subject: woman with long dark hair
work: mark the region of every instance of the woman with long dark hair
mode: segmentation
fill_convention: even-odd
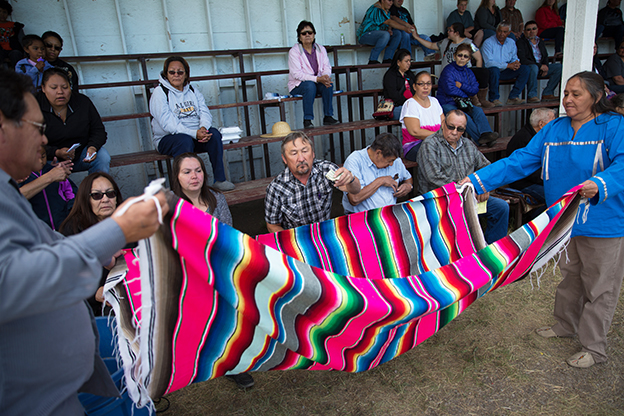
[[[111,216],[114,211],[123,201],[120,189],[113,178],[108,174],[104,172],[96,172],[87,176],[80,184],[77,191],[74,204],[69,214],[63,223],[60,225],[59,230],[63,235],[68,236],[77,234],[105,219]],[[103,286],[109,271],[110,266],[103,269],[99,288],[95,295],[88,299],[88,302],[91,306],[95,315],[101,315],[103,299]]]
[[[412,61],[411,53],[405,49],[399,49],[395,54],[390,67],[383,77],[383,93],[385,98],[393,101],[394,107],[393,120],[398,120],[400,116],[402,107],[406,100],[413,97],[415,92],[414,85],[416,77],[410,69]]]
[[[605,98],[603,78],[593,72],[585,71],[574,75],[567,81],[562,102],[567,115],[548,123],[534,136],[526,147],[516,150],[508,157],[483,168],[461,182],[471,181],[479,194],[525,177],[542,167],[546,205],[551,205],[567,191],[578,185],[583,185],[579,191],[581,203],[566,252],[561,258],[559,265],[563,278],[556,291],[554,311],[555,324],[537,329],[539,335],[546,338],[578,336],[582,350],[567,359],[568,365],[585,368],[607,360],[607,336],[617,303],[624,273],[624,187],[621,179],[624,175],[624,141],[621,133],[624,128],[624,117],[614,112],[611,103]]]
[[[194,206],[212,215],[220,221],[232,226],[232,217],[225,198],[222,193],[208,185],[205,165],[201,157],[194,153],[185,153],[178,156],[174,159],[172,170],[173,170],[171,189],[176,195],[189,202]]]

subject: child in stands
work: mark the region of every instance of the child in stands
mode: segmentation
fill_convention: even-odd
[[[32,34],[24,36],[22,43],[26,58],[18,61],[15,67],[15,71],[29,76],[33,80],[33,84],[36,90],[40,90],[43,74],[46,69],[52,68],[51,64],[47,62],[44,58],[45,49],[43,41],[39,36]]]

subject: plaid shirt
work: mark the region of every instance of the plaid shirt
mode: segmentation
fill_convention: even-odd
[[[417,168],[418,192],[422,194],[452,182],[457,182],[465,177],[486,166],[490,163],[471,140],[464,137],[460,138],[455,149],[444,139],[442,128],[439,131],[426,138],[422,143],[417,155],[418,169]]]
[[[333,188],[333,183],[326,178],[325,174],[331,170],[335,170],[339,167],[332,162],[321,160],[314,160],[312,166],[310,177],[305,185],[295,178],[287,166],[268,186],[265,199],[265,221],[270,224],[280,224],[283,228],[288,229],[330,219]]]
[[[506,7],[501,9],[502,19],[510,23],[511,31],[516,33],[518,32],[522,32],[523,21],[523,17],[521,11],[515,8],[511,11]]]

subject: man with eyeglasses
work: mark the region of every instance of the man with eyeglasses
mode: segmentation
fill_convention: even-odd
[[[423,194],[452,182],[458,182],[470,174],[490,164],[490,163],[471,140],[463,137],[467,123],[466,115],[461,110],[452,110],[447,113],[440,130],[426,138],[419,149],[417,157],[418,166],[417,170],[418,192]],[[506,236],[509,222],[509,205],[504,201],[497,198],[489,198],[489,193],[475,196],[479,202],[487,201],[487,213],[483,214],[487,220],[487,226],[484,234],[486,242],[490,244]]]
[[[40,148],[47,143],[43,114],[31,92],[32,82],[29,78],[11,71],[0,69],[0,195],[0,323],[0,412],[4,415],[85,415],[78,398],[77,391],[116,397],[119,393],[98,353],[98,337],[93,315],[85,300],[97,290],[103,264],[109,264],[115,254],[127,243],[150,237],[159,227],[156,205],[152,201],[135,203],[122,215],[114,215],[77,235],[65,238],[52,230],[35,216],[29,203],[20,193],[16,180],[25,177],[40,165]],[[156,195],[165,214],[169,210],[164,194]]]
[[[537,23],[532,20],[525,24],[523,36],[516,40],[517,54],[521,64],[529,67],[531,71],[527,85],[529,97],[535,97],[535,99],[529,98],[529,102],[538,102],[538,75],[542,77],[548,78],[548,82],[542,94],[542,101],[556,100],[554,93],[561,80],[562,65],[557,62],[553,63],[549,63],[548,53],[543,41],[537,36],[538,28]]]

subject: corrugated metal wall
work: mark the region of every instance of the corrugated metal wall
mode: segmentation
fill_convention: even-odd
[[[318,43],[339,45],[341,33],[346,37],[346,43],[356,43],[355,32],[372,0],[351,0],[339,1],[317,0],[231,0],[227,2],[210,0],[21,0],[11,2],[14,8],[13,19],[25,24],[25,32],[40,34],[47,30],[53,30],[61,34],[65,41],[61,57],[121,54],[276,47],[291,46],[296,42],[296,27],[302,19],[311,20],[316,26]],[[111,88],[84,91],[95,103],[102,116],[148,111],[143,88]],[[150,148],[151,137],[148,120],[130,120],[105,123],[110,138],[106,146],[113,155]],[[420,33],[435,34],[443,32],[445,17],[457,7],[455,0],[405,0],[404,7],[410,9]],[[121,62],[89,63],[76,66],[82,83],[95,83],[137,80],[142,78],[138,63]],[[210,104],[241,102],[240,83],[230,80],[201,82],[199,87]],[[193,76],[238,72],[238,62],[231,57],[189,59]],[[138,193],[152,171],[138,166],[114,170],[114,175],[122,184],[126,194]],[[287,68],[287,54],[252,56],[245,63],[247,71],[262,71]],[[245,177],[239,152],[228,152],[231,178],[237,182]],[[217,126],[239,125],[241,114],[235,110],[214,113]],[[263,81],[263,90],[286,94],[287,76],[277,76]],[[301,102],[287,106],[287,118],[293,128],[301,127],[303,116]],[[541,0],[527,0],[516,5],[523,13],[525,21],[534,18],[534,12],[541,4]],[[383,70],[365,71],[364,88],[380,88]],[[367,62],[369,52],[345,52],[340,58],[341,64]],[[162,60],[149,61],[149,78],[155,79],[162,68]],[[276,110],[268,110],[268,129],[279,117]],[[252,125],[260,129],[257,112],[252,112]],[[248,88],[249,99],[258,99],[253,88]],[[275,168],[281,167],[280,157],[272,157]],[[469,7],[473,14],[479,4],[474,0]],[[498,0],[499,7],[505,6]]]

